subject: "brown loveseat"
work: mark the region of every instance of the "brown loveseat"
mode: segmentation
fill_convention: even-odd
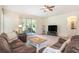
[[[8,36],[4,33],[3,32],[0,36],[0,53],[35,53],[36,52],[36,48],[32,46],[28,45],[27,45],[18,39],[15,40],[11,42],[8,41]]]

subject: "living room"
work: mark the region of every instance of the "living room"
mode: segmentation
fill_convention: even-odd
[[[36,51],[38,53],[42,49],[44,50],[42,51],[42,53],[44,52],[44,53],[52,53],[53,52],[53,53],[57,53],[58,52],[58,53],[61,52],[60,50],[64,49],[66,45],[66,43],[68,43],[69,41],[68,39],[71,39],[72,36],[79,35],[78,31],[79,32],[79,27],[78,26],[79,26],[78,16],[79,17],[79,6],[76,5],[24,5],[24,6],[17,6],[17,5],[13,6],[12,5],[4,5],[3,7],[2,5],[0,6],[0,18],[1,18],[0,23],[2,25],[0,26],[0,33],[2,34],[2,33],[6,33],[8,36],[9,39],[8,39],[9,42],[11,42],[16,39],[15,38],[17,38],[17,35],[19,37],[19,36],[22,36],[20,34],[24,34],[27,35],[24,37],[24,35],[23,36],[22,38],[21,37],[19,38],[20,40],[25,41],[24,44],[29,44],[29,45],[33,45],[35,48],[34,48],[35,50],[29,50],[34,52]],[[66,43],[64,42],[62,45],[59,49],[53,49],[50,46],[54,45],[56,43],[58,44],[57,46],[59,47],[58,45],[59,45],[59,42],[58,41],[59,41],[59,39],[60,39],[60,41],[64,41],[64,40],[62,40],[62,39],[66,39]],[[30,43],[29,41],[31,41],[32,42],[33,41],[33,43]],[[54,30],[53,29],[51,30],[51,28],[54,28]],[[74,52],[78,52],[79,50]],[[29,39],[32,39],[32,40],[29,40]],[[28,41],[28,43],[25,42]],[[15,50],[16,53],[17,51]],[[27,38],[26,40],[25,38]],[[20,51],[21,53],[22,51]],[[62,38],[62,39],[59,38]],[[46,40],[43,40],[46,39]],[[67,10],[67,9],[69,9]],[[72,20],[74,20],[72,21]],[[26,36],[28,36],[26,37]],[[30,49],[32,49],[30,48]],[[19,53],[19,51],[18,52]],[[65,9],[65,10],[64,9]],[[25,39],[25,40],[24,39]],[[49,40],[48,40],[49,39]],[[52,40],[51,40],[52,39]],[[44,42],[44,43],[43,43]],[[16,44],[16,43],[15,43]],[[42,43],[42,44],[41,44]],[[56,48],[56,47],[55,47]],[[44,49],[43,49],[44,48]],[[23,53],[24,53],[24,52]],[[67,52],[66,53],[67,53]]]

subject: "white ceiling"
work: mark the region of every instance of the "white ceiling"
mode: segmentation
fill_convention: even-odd
[[[36,16],[40,16],[44,17],[47,16],[45,17],[52,15],[57,15],[65,13],[68,13],[74,11],[79,11],[79,6],[77,5],[55,5],[54,11],[50,13],[46,13],[42,10],[40,9],[44,6],[42,5],[7,5],[4,7],[8,10],[19,13],[24,14],[32,15]]]

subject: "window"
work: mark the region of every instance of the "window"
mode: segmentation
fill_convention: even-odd
[[[30,19],[25,18],[24,20],[23,18],[22,26],[22,30],[27,33],[36,33],[36,20],[32,19],[28,18]]]

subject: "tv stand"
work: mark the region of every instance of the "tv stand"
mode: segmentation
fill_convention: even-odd
[[[57,36],[57,32],[55,31],[48,31],[47,33],[48,35]]]

